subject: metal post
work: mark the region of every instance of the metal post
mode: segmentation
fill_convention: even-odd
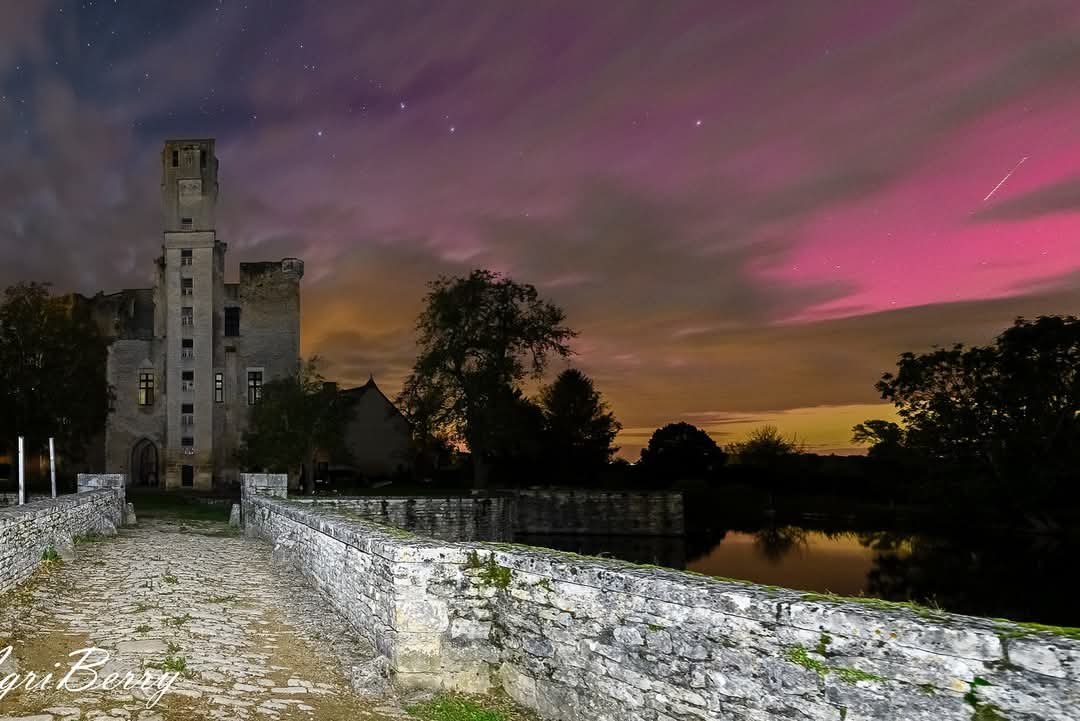
[[[49,459],[50,465],[51,487],[52,498],[56,498],[57,494],[54,444],[54,440],[51,436],[49,439]]]
[[[23,505],[25,502],[25,487],[24,464],[24,438],[21,436],[18,437],[18,479],[19,483],[18,494],[18,505]]]

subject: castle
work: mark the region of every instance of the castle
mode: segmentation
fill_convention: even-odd
[[[93,313],[110,342],[106,376],[116,395],[105,431],[105,466],[111,472],[127,474],[131,485],[205,489],[238,481],[235,457],[250,406],[259,400],[263,382],[293,374],[298,367],[300,330],[300,282],[304,272],[304,262],[293,257],[274,262],[240,263],[239,283],[225,283],[224,273],[227,244],[216,237],[218,166],[213,139],[167,139],[161,154],[162,175],[163,241],[154,288],[126,290],[93,298]]]

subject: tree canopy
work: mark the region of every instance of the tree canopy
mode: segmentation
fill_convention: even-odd
[[[543,412],[545,429],[545,446],[551,458],[558,462],[564,472],[571,470],[590,472],[606,465],[618,449],[612,442],[621,428],[589,377],[577,369],[569,368],[560,373],[554,382],[541,390],[540,405]]]
[[[646,447],[641,450],[641,466],[651,476],[665,480],[698,479],[708,477],[725,462],[725,454],[705,431],[685,422],[667,424],[653,433]]]
[[[876,386],[883,399],[893,402],[903,425],[900,440],[905,448],[924,455],[930,462],[968,472],[983,479],[984,487],[1012,491],[1013,499],[1036,500],[1062,490],[1067,477],[1075,482],[1080,461],[1080,322],[1075,317],[1043,316],[1031,322],[1019,317],[1012,326],[999,335],[991,346],[966,348],[961,344],[923,354],[905,353],[899,357],[897,373],[885,373]],[[856,436],[880,443],[896,441],[895,432],[881,421],[869,421],[856,428]]]
[[[348,455],[344,440],[344,430],[351,414],[351,405],[333,384],[328,384],[318,370],[319,358],[314,357],[301,363],[293,376],[271,380],[263,385],[259,400],[250,407],[248,422],[238,454],[241,465],[250,469],[267,469],[273,472],[295,472],[303,468],[306,492],[312,492],[314,478],[312,469],[315,453],[320,450],[335,459],[346,460]]]
[[[803,445],[795,438],[784,437],[777,427],[772,425],[763,425],[751,431],[746,440],[730,444],[727,451],[741,463],[753,465],[766,466],[774,464],[780,459],[803,452]]]
[[[52,436],[61,454],[78,459],[92,439],[104,430],[112,398],[106,378],[107,344],[90,315],[89,309],[74,296],[51,296],[47,284],[21,283],[5,289],[0,308],[0,444],[14,446],[17,435],[25,436],[29,448],[42,448]]]
[[[486,469],[506,437],[508,426],[520,421],[527,423],[530,414],[521,402],[521,382],[530,375],[540,378],[551,356],[567,357],[571,352],[568,343],[576,334],[564,324],[563,310],[540,299],[536,289],[487,270],[473,270],[468,277],[441,277],[430,283],[417,324],[419,353],[397,401],[417,432],[465,443],[473,456],[477,483],[481,486],[486,480]]]

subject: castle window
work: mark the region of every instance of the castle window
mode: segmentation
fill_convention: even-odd
[[[173,150],[172,153],[172,163],[171,163],[174,168],[179,166],[179,150]]]
[[[181,426],[191,427],[194,424],[193,403],[183,403],[181,410]]]
[[[193,339],[189,338],[184,338],[182,341],[181,358],[193,358],[194,356]]]
[[[194,455],[194,441],[193,437],[189,436],[185,436],[181,438],[181,449],[183,454],[188,455]]]
[[[221,403],[224,399],[224,384],[223,373],[219,372],[215,373],[214,386],[214,396],[215,402]]]
[[[183,465],[181,468],[181,481],[183,487],[192,487],[194,478],[194,467],[190,465]]]
[[[154,404],[154,372],[139,372],[139,405],[144,406],[149,406]]]
[[[184,391],[194,391],[194,371],[182,371],[181,389]]]
[[[190,217],[181,217],[181,223],[182,229],[189,230],[187,229],[192,229],[193,225],[193,219]]]
[[[184,266],[184,265],[188,266],[192,265],[192,249],[181,249],[181,265]]]
[[[226,307],[224,310],[224,336],[240,336],[240,307]]]
[[[200,152],[200,168],[205,170],[207,166],[207,151],[203,148]]]
[[[182,295],[189,296],[193,296],[193,278],[181,278],[182,283],[181,290]]]
[[[261,399],[261,395],[263,376],[262,371],[248,371],[248,401],[249,405],[253,405]]]
[[[184,326],[193,326],[193,307],[181,307],[181,324]]]

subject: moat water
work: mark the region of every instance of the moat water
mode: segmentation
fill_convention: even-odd
[[[1076,559],[1080,557],[1080,539],[1059,534],[935,534],[888,531],[839,531],[787,525],[714,532],[707,537],[669,538],[558,536],[532,536],[516,539],[520,542],[593,555],[606,555],[634,562],[661,565],[711,575],[814,592],[912,601],[958,613],[1068,626],[1080,626],[1080,607],[1065,589],[1074,574]]]

